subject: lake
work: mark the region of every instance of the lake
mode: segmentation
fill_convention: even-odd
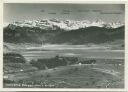
[[[111,47],[109,46],[100,46],[94,45],[90,46],[84,45],[44,45],[46,46],[35,47],[31,47],[27,48],[23,51],[21,51],[22,55],[27,59],[29,60],[34,59],[45,58],[49,58],[53,57],[57,55],[62,56],[73,56],[85,58],[95,58],[110,59],[124,59],[124,50],[114,50],[108,49]]]

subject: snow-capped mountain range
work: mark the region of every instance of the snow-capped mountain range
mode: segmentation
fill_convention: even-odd
[[[31,20],[17,21],[10,24],[9,25],[9,26],[13,26],[14,28],[14,26],[27,27],[38,27],[42,29],[49,29],[56,30],[58,28],[66,30],[73,30],[81,28],[89,27],[94,26],[101,27],[112,28],[116,28],[120,27],[124,25],[124,23],[119,22],[121,21],[115,22],[113,22],[107,23],[99,19],[94,21],[85,20],[79,21],[71,20],[67,20],[51,19],[44,19],[40,20],[35,20],[29,21]]]

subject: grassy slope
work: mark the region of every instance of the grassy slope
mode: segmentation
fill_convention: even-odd
[[[54,85],[51,87],[55,87],[78,88],[95,88],[99,87],[104,88],[108,87],[109,88],[114,88],[123,87],[123,76],[119,76],[124,74],[120,71],[123,71],[119,69],[120,68],[122,69],[123,66],[115,67],[112,65],[79,65],[74,65],[72,66],[66,66],[55,68],[56,69],[42,70],[33,72],[19,73],[15,74],[15,79],[18,79],[24,81],[25,83],[29,83],[34,82],[36,84],[37,84],[41,85],[40,83],[42,83],[42,85],[41,87],[50,87],[48,86],[44,86],[47,85]],[[104,69],[106,71],[97,70],[99,69]],[[113,74],[114,72],[115,74],[115,75]],[[105,72],[108,71],[110,72]],[[96,69],[97,67],[98,69]],[[25,81],[26,80],[28,81]]]

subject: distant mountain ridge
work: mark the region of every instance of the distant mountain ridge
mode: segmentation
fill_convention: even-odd
[[[68,30],[69,31],[60,28],[52,29],[43,29],[39,27],[33,27],[17,26],[13,27],[9,25],[10,26],[5,27],[4,30],[4,42],[17,43],[37,43],[42,44],[42,42],[48,44],[85,44],[92,43],[96,44],[112,42],[116,40],[124,40],[124,26],[121,26],[117,28],[109,28],[105,27],[93,26],[83,28]]]
[[[36,27],[47,30],[54,30],[61,29],[67,31],[74,30],[78,29],[83,28],[94,26],[98,27],[113,28],[117,28],[125,25],[124,24],[124,23],[119,22],[121,21],[115,22],[113,22],[107,23],[99,19],[98,19],[94,21],[84,20],[79,21],[75,20],[67,20],[51,19],[43,19],[41,20],[31,20],[33,21],[28,20],[20,21],[16,21],[12,23],[11,22],[8,26],[11,28],[14,28],[18,26],[21,27],[29,27],[33,28]]]

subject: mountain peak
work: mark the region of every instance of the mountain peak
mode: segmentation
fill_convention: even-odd
[[[107,23],[103,21],[100,19],[96,19],[95,21],[83,20],[79,21],[81,20],[77,21],[79,20],[63,20],[52,18],[54,19],[50,19],[34,20],[30,20],[18,21],[11,23],[11,25],[23,27],[33,27],[31,28],[36,27],[38,27],[42,29],[53,29],[53,30],[58,28],[63,29],[69,31],[69,30],[73,30],[81,28],[89,27],[94,26],[100,27],[113,28],[117,28],[123,26],[124,24],[119,21],[117,22],[113,22]]]

